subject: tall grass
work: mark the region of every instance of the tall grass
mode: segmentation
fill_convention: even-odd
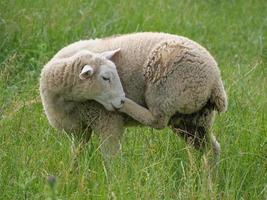
[[[126,1],[115,0],[91,1],[80,0],[74,1],[60,0],[56,1],[0,0],[0,199],[191,199],[267,199],[267,41],[267,4],[265,0],[197,1],[176,0]],[[212,184],[209,180],[205,162],[198,153],[186,146],[184,142],[169,130],[157,131],[146,128],[130,128],[125,130],[122,151],[107,170],[99,151],[99,142],[96,135],[77,158],[77,167],[75,163],[72,150],[72,138],[51,128],[39,103],[38,80],[41,68],[57,50],[70,43],[82,39],[105,36],[138,31],[156,31],[167,32],[186,36],[200,43],[208,49],[219,63],[229,98],[229,109],[227,113],[217,117],[213,129],[222,145],[222,157],[218,174]]]

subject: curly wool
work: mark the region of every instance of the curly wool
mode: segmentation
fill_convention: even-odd
[[[171,106],[171,110],[176,109],[179,113],[189,114],[198,111],[206,104],[209,99],[215,104],[215,109],[220,112],[226,111],[227,105],[227,99],[220,76],[220,72],[214,59],[204,51],[196,51],[196,48],[189,47],[182,45],[178,40],[170,40],[159,43],[149,54],[146,64],[144,66],[144,74],[147,86],[147,90],[156,90],[151,96],[164,96],[164,98],[170,98],[170,101],[178,105],[175,107]],[[178,93],[179,97],[176,102],[173,102]],[[155,92],[159,90],[162,94]],[[167,86],[162,89],[163,85]],[[168,110],[168,107],[163,109]]]
[[[187,47],[183,46],[175,41],[165,41],[156,46],[150,54],[144,67],[144,75],[147,81],[154,83],[160,80],[164,80],[174,69],[172,68],[172,64],[175,62],[179,62],[185,55],[184,51]]]

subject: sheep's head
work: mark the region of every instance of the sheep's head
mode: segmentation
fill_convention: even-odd
[[[112,111],[120,108],[123,106],[125,95],[118,73],[115,64],[111,61],[112,57],[120,51],[120,49],[115,50],[103,52],[104,53],[92,53],[88,51],[88,55],[86,57],[86,64],[79,67],[79,84],[74,89],[77,95],[84,99],[91,99],[96,101],[103,105],[107,110]]]

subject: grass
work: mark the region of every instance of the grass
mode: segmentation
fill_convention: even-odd
[[[0,199],[168,199],[267,199],[267,4],[265,0],[193,1],[158,0],[144,1],[94,0],[90,1],[80,0],[75,1],[60,0],[56,1],[2,0],[0,6]],[[217,179],[210,184],[205,170],[207,166],[201,157],[167,129],[159,132],[146,128],[126,128],[122,151],[110,166],[111,173],[107,173],[99,149],[99,141],[95,135],[78,158],[78,166],[74,166],[74,159],[71,149],[72,139],[50,127],[39,102],[34,103],[35,99],[39,99],[38,78],[42,67],[56,51],[65,45],[77,40],[138,31],[163,31],[186,36],[200,43],[208,49],[219,63],[229,99],[229,108],[227,113],[217,117],[213,128],[222,147],[221,164]]]

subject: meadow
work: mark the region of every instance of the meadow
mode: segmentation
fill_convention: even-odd
[[[16,199],[142,199],[218,199],[267,200],[267,2],[263,0],[208,0],[204,1],[182,0],[178,1],[174,0],[127,1],[117,0],[79,0],[75,1],[57,0],[0,0],[0,196],[1,200]],[[207,167],[200,154],[186,145],[184,141],[169,130],[157,131],[150,128],[138,127],[125,129],[122,150],[107,171],[99,149],[99,141],[96,135],[74,161],[72,149],[72,138],[52,128],[48,123],[39,99],[39,78],[42,67],[57,51],[66,45],[78,40],[140,31],[150,31],[167,32],[188,37],[198,42],[207,48],[216,59],[219,64],[229,100],[228,112],[216,117],[213,130],[222,146],[222,155],[217,176],[210,182],[207,173]]]

